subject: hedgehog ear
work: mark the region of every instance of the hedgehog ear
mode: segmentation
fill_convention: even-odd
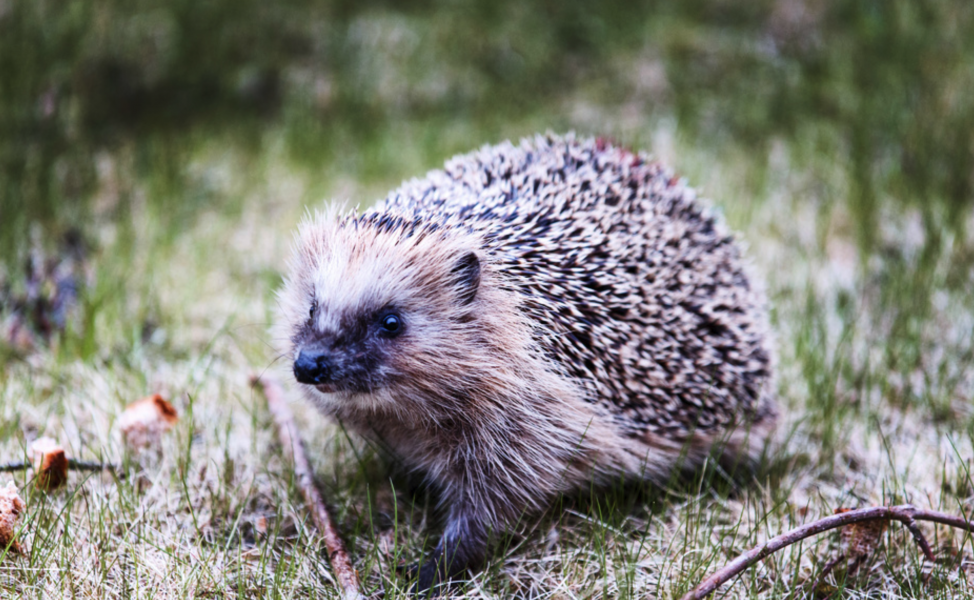
[[[454,284],[457,288],[459,293],[459,299],[462,305],[470,304],[475,298],[480,284],[481,272],[480,260],[474,252],[468,252],[457,261],[451,272],[454,277]]]

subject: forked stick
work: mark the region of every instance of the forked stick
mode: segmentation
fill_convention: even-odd
[[[783,548],[809,537],[837,528],[860,522],[880,520],[888,521],[893,520],[903,523],[910,531],[927,560],[934,561],[935,558],[927,541],[916,525],[915,521],[931,521],[974,532],[974,523],[958,517],[934,511],[920,510],[911,505],[901,505],[888,507],[873,507],[853,510],[830,516],[796,528],[773,538],[739,556],[702,582],[695,588],[683,596],[682,600],[700,600],[708,596],[720,586],[742,572],[754,563]]]
[[[252,387],[261,384],[271,414],[277,427],[280,441],[286,453],[290,455],[301,491],[309,507],[314,523],[323,536],[331,567],[342,590],[344,600],[365,600],[360,590],[358,577],[343,543],[329,512],[314,482],[311,469],[291,411],[285,398],[283,388],[273,377],[252,375],[250,379]]]

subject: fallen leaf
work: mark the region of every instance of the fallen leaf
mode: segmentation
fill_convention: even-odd
[[[872,553],[879,544],[880,539],[885,532],[889,522],[885,520],[871,520],[847,525],[842,528],[840,534],[841,540],[846,549],[847,556],[851,559],[867,556]],[[854,509],[840,508],[834,511],[835,514],[841,514]]]

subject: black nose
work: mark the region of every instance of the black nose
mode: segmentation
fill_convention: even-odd
[[[294,375],[298,382],[306,384],[318,384],[330,382],[332,377],[332,370],[325,355],[319,352],[307,351],[302,350],[295,361],[293,367]]]

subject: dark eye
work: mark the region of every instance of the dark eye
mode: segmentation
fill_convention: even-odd
[[[313,318],[318,306],[316,300],[312,300],[312,303],[309,312],[309,319],[313,319]]]
[[[388,314],[380,319],[380,325],[382,333],[389,337],[394,337],[400,334],[402,330],[402,322],[399,316],[395,314]]]

